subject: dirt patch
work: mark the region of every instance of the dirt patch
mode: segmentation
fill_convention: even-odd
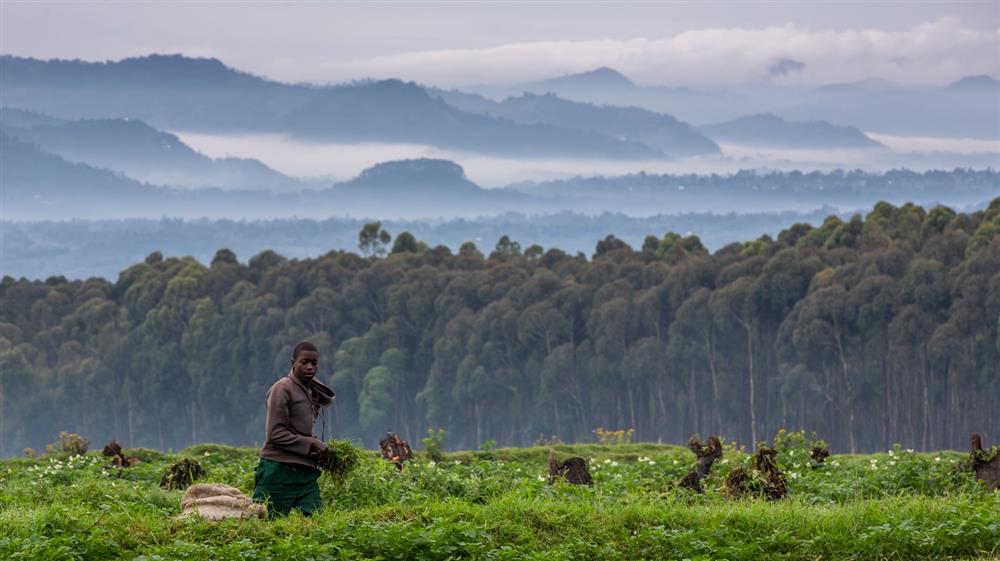
[[[204,476],[206,472],[197,461],[187,458],[183,458],[172,465],[162,476],[160,482],[160,487],[169,490],[180,490],[185,489],[191,485],[194,481]]]
[[[550,450],[548,459],[549,471],[548,483],[552,485],[557,479],[561,477],[571,484],[586,485],[593,485],[593,480],[587,468],[586,462],[583,458],[575,457],[567,458],[564,462],[559,462],[554,452]]]
[[[738,499],[748,496],[765,498],[769,500],[779,500],[787,495],[787,482],[783,473],[778,469],[776,459],[777,451],[772,448],[762,447],[757,451],[749,468],[743,467],[736,468],[731,471],[725,483],[724,494],[731,499]]]
[[[385,438],[380,440],[379,444],[382,457],[387,460],[394,463],[398,470],[402,471],[404,462],[412,459],[412,451],[408,443],[400,437],[392,432],[388,432]]]
[[[1000,489],[1000,449],[996,446],[991,447],[990,451],[983,450],[982,437],[978,434],[973,434],[970,439],[971,445],[971,450],[970,454],[972,469],[978,479],[988,486],[989,489],[994,490]]]
[[[710,436],[706,443],[702,443],[698,435],[694,435],[687,441],[688,448],[695,454],[697,459],[695,469],[689,472],[681,481],[679,485],[699,493],[705,492],[700,482],[709,475],[711,468],[715,461],[722,457],[722,445],[720,439],[716,436]]]

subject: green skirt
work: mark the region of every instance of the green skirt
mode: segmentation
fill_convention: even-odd
[[[318,469],[303,465],[278,462],[261,458],[255,470],[255,486],[252,497],[254,501],[267,503],[268,519],[288,515],[292,509],[298,509],[307,516],[320,511],[322,507],[322,501],[317,480],[321,472]]]

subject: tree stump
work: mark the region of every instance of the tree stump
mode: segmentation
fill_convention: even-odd
[[[160,482],[160,487],[169,490],[179,490],[186,489],[197,479],[204,476],[206,472],[198,462],[187,458],[183,458],[172,465],[162,476]]]
[[[560,476],[568,482],[572,484],[583,485],[593,485],[593,481],[584,459],[579,457],[571,457],[562,462],[558,461],[554,451],[550,450],[548,459],[549,469],[549,475],[548,482],[551,486]]]
[[[380,440],[379,444],[382,457],[395,464],[398,470],[402,470],[404,462],[412,459],[412,451],[408,443],[397,435],[390,431],[384,439]]]
[[[1000,450],[994,445],[989,452],[983,449],[982,440],[980,434],[973,434],[970,439],[972,449],[970,453],[972,469],[978,479],[984,483],[991,490],[995,490],[1000,489]]]
[[[689,449],[696,455],[697,459],[695,469],[688,473],[681,481],[679,485],[682,487],[687,488],[698,493],[704,493],[701,481],[709,475],[712,466],[722,455],[722,447],[720,439],[716,436],[710,436],[707,442],[703,444],[695,434],[689,439],[687,444]]]
[[[732,470],[726,480],[724,492],[729,498],[738,499],[748,495],[750,496],[763,497],[769,500],[779,500],[787,495],[787,480],[777,467],[776,459],[777,451],[772,448],[762,447],[757,452],[754,457],[750,468],[739,467]]]
[[[131,467],[139,463],[139,459],[135,456],[126,458],[122,452],[122,448],[116,440],[113,440],[103,448],[102,453],[103,456],[112,458],[112,465],[115,467],[122,467],[126,468]]]
[[[809,464],[811,469],[819,469],[825,462],[825,461],[830,455],[829,449],[824,446],[814,446],[810,452],[810,460]]]

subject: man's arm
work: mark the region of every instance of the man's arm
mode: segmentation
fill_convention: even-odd
[[[278,387],[267,396],[267,438],[274,445],[304,456],[317,454],[328,447],[316,437],[297,434],[291,428],[289,422],[289,393],[286,388]]]

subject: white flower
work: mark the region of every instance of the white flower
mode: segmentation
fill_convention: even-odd
[[[209,457],[210,456],[210,452],[209,451],[205,451],[203,455],[206,457]]]
[[[936,462],[940,462],[942,461],[941,457],[937,456],[939,457],[935,457],[934,461]]]
[[[680,462],[678,460],[674,459],[673,462],[674,465],[676,465]]]
[[[611,462],[611,460],[609,459],[605,459],[603,463],[606,464],[610,464]]]
[[[894,454],[893,450],[890,450],[889,449],[888,454],[890,457],[894,455]]]
[[[870,469],[877,472],[878,468],[877,464],[872,463],[870,466]]]
[[[906,449],[906,452],[911,454],[915,451],[912,449]]]
[[[432,468],[433,468],[436,466],[436,462],[432,460],[428,462],[427,467]]]
[[[619,465],[617,461],[612,461],[611,464],[611,466],[617,466]]]
[[[543,475],[539,475],[538,474],[537,479],[539,482],[544,482],[546,481],[546,477],[543,476]]]
[[[890,461],[889,464],[890,466],[894,466],[896,465],[896,461]]]
[[[647,461],[650,466],[655,465],[655,461],[654,461],[651,459]]]
[[[791,479],[798,479],[799,477],[799,473],[795,472],[790,472],[789,475]]]

